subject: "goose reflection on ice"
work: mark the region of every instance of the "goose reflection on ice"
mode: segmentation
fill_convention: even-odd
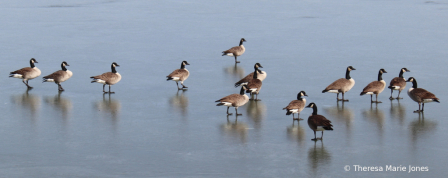
[[[41,101],[40,97],[36,96],[35,94],[31,94],[29,93],[30,89],[27,89],[24,94],[16,95],[15,95],[11,97],[12,103],[13,103],[21,107],[21,109],[28,111],[26,112],[20,112],[23,113],[30,114],[30,117],[34,120],[37,116],[37,114],[39,110],[41,105]],[[29,117],[27,116],[26,116],[24,117]]]
[[[397,103],[393,103],[391,99],[390,114],[392,118],[397,118],[399,120],[399,124],[402,126],[404,125],[404,121],[406,116],[406,110],[405,106],[400,104],[400,100],[396,100],[399,102]]]
[[[425,120],[424,113],[419,113],[418,119],[414,121],[412,121],[409,125],[409,129],[411,132],[410,136],[411,136],[412,143],[414,146],[417,145],[417,141],[419,138],[421,139],[425,137],[429,137],[428,134],[431,134],[429,133],[434,132],[438,124],[437,123],[437,122],[430,120]]]
[[[234,122],[233,123],[229,120],[229,116],[227,116],[227,123],[221,124],[220,128],[222,135],[229,137],[233,140],[237,140],[238,142],[245,143],[247,142],[247,131],[248,127],[247,124],[239,122],[237,121],[238,116],[236,116],[236,118]]]
[[[351,126],[354,119],[354,114],[352,110],[352,109],[345,107],[344,104],[346,102],[342,102],[340,105],[340,102],[337,102],[337,106],[333,107],[324,108],[324,112],[332,118],[336,118],[337,121],[342,121],[346,123],[347,130],[350,131],[351,131]]]
[[[224,72],[228,74],[230,74],[231,77],[232,75],[232,79],[236,82],[243,78],[244,76],[244,69],[240,67],[236,66],[238,65],[236,64],[233,66],[234,65],[224,68]]]
[[[57,95],[53,97],[46,97],[45,99],[45,103],[46,103],[62,113],[62,117],[65,119],[67,119],[69,118],[69,114],[71,111],[73,107],[71,100],[67,98],[61,96],[62,91],[59,91]]]
[[[188,112],[188,107],[189,103],[188,98],[189,97],[185,96],[184,92],[187,92],[182,90],[180,95],[179,92],[181,90],[178,90],[176,94],[171,98],[170,98],[169,102],[170,104],[175,110],[180,112],[183,117],[187,116]]]
[[[308,163],[310,167],[310,169],[315,176],[318,172],[322,173],[322,171],[319,171],[319,167],[326,167],[323,165],[329,164],[331,161],[331,154],[324,148],[323,141],[321,140],[316,140],[314,146],[315,147],[311,147],[308,152]],[[319,144],[316,142],[320,142],[320,146],[318,147],[317,145]]]
[[[262,119],[263,121],[266,116],[266,105],[260,101],[256,101],[250,100],[246,105],[247,109],[246,110],[247,115],[250,119],[250,120],[254,122],[254,128],[257,129],[261,128],[262,124],[261,125]]]
[[[300,124],[300,122],[296,122],[299,124],[295,125],[294,120],[292,125],[287,127],[287,138],[292,141],[297,141],[301,147],[304,146],[305,134],[306,133],[304,129]]]
[[[383,134],[383,128],[385,116],[383,111],[378,109],[378,103],[371,103],[371,105],[370,110],[364,110],[362,113],[362,115],[370,121],[376,123],[378,128],[379,134],[381,137]],[[373,108],[373,105],[375,105],[375,108]]]
[[[113,120],[114,121],[118,121],[119,117],[120,109],[121,109],[121,105],[120,101],[111,98],[111,94],[109,93],[104,93],[103,96],[103,100],[99,101],[95,103],[95,108],[101,112],[109,115],[110,114]],[[106,100],[106,96],[107,94],[107,98]]]

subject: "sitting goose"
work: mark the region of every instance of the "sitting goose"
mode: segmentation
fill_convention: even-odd
[[[60,84],[61,83],[67,80],[72,77],[73,73],[69,70],[67,70],[65,66],[69,66],[67,62],[65,61],[64,60],[61,64],[61,66],[62,70],[59,70],[51,74],[44,77],[43,78],[43,82],[56,82],[54,83],[58,85],[58,90],[60,91],[64,91],[64,90]]]
[[[220,102],[215,106],[227,106],[227,115],[232,115],[232,113],[229,113],[229,107],[235,107],[236,115],[243,115],[238,113],[237,111],[238,107],[242,106],[248,102],[249,101],[249,97],[245,94],[246,86],[247,85],[244,85],[241,87],[240,94],[232,94],[215,101],[216,102]]]
[[[263,81],[266,77],[267,75],[265,71],[258,72],[259,69],[257,68],[263,68],[260,63],[256,63],[254,66],[255,71],[257,71],[257,78],[261,81]],[[239,81],[235,83],[235,87],[237,87],[241,85],[246,84],[253,78],[254,72],[253,72],[249,74],[245,77]]]
[[[413,84],[413,86],[408,90],[408,94],[412,100],[413,100],[419,104],[419,110],[414,111],[414,113],[424,112],[424,103],[435,102],[436,102],[440,103],[438,98],[432,93],[422,88],[417,88],[417,82],[414,77],[410,77],[406,82],[412,82]],[[421,104],[423,105],[421,109],[420,108]]]
[[[258,73],[262,73],[261,70],[255,70],[254,73],[253,78],[248,82],[247,86],[246,93],[250,93],[251,97],[251,99],[249,100],[261,101],[258,97],[259,92],[261,89],[262,85],[262,81],[257,78],[258,74]],[[256,95],[256,98],[254,99],[253,100],[253,95]]]
[[[344,94],[350,90],[355,84],[355,83],[354,79],[350,77],[350,71],[355,70],[357,70],[351,66],[348,66],[346,70],[346,76],[345,78],[341,78],[335,81],[325,88],[322,92],[323,93],[328,92],[333,93],[337,93],[337,101],[350,101],[344,99]],[[339,99],[339,93],[342,93],[342,99]]]
[[[332,131],[333,130],[332,126],[331,121],[327,120],[324,116],[320,115],[317,114],[317,108],[316,104],[312,102],[305,108],[313,108],[313,112],[311,116],[309,116],[308,120],[308,124],[310,128],[314,131],[315,138],[311,140],[317,141],[315,140],[322,140],[323,138],[323,132],[324,130],[328,130]],[[321,138],[316,138],[316,131],[322,131],[322,135]]]
[[[106,93],[116,93],[110,91],[111,85],[113,85],[117,83],[121,80],[121,75],[117,72],[115,68],[120,66],[115,62],[114,61],[111,65],[111,72],[107,72],[97,76],[95,76],[89,77],[92,79],[91,83],[99,83],[103,84],[103,92]],[[106,84],[109,85],[109,92],[106,92],[104,88]]]
[[[177,69],[172,72],[172,73],[167,76],[167,81],[170,80],[171,80],[175,81],[178,88],[178,90],[182,90],[187,88],[189,88],[184,85],[183,86],[183,81],[185,81],[189,76],[189,72],[185,67],[185,65],[191,65],[186,61],[182,61],[180,69]],[[178,81],[180,81],[182,86],[184,87],[180,88],[179,89],[178,83]]]
[[[296,120],[304,120],[300,118],[299,119],[299,115],[301,111],[305,108],[306,103],[306,99],[301,97],[305,96],[309,96],[303,91],[300,91],[297,96],[297,100],[294,100],[289,103],[289,105],[282,109],[287,111],[286,115],[291,115],[292,112],[293,116],[293,121]],[[295,119],[294,115],[296,112],[298,115],[297,119],[296,117]]]
[[[388,88],[391,89],[391,95],[389,99],[391,100],[395,99],[392,96],[393,90],[397,90],[399,91],[398,95],[396,99],[404,99],[399,97],[399,96],[401,92],[406,86],[406,80],[403,76],[404,71],[405,72],[409,72],[411,71],[406,68],[402,68],[400,71],[399,76],[392,79]]]
[[[371,103],[382,103],[382,102],[377,100],[378,94],[382,92],[384,89],[386,85],[386,82],[382,79],[382,75],[383,73],[387,73],[384,69],[380,69],[378,73],[378,80],[370,83],[366,86],[360,94],[361,96],[366,94],[371,95]],[[376,101],[373,101],[372,99],[374,93],[376,96]]]
[[[12,72],[11,71],[9,77],[17,78],[22,79],[23,83],[29,88],[27,89],[31,89],[34,88],[28,85],[28,81],[37,77],[41,75],[41,71],[36,67],[35,67],[34,63],[39,63],[33,58],[31,58],[30,61],[30,67],[26,67]]]
[[[222,52],[223,53],[222,56],[226,56],[224,55],[230,56],[234,56],[235,60],[235,63],[240,63],[240,61],[237,61],[237,57],[241,55],[245,52],[245,48],[242,43],[247,41],[243,38],[241,38],[239,45],[240,46],[236,46],[231,48],[227,50]]]

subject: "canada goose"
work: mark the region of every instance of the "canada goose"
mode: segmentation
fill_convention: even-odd
[[[9,77],[11,77],[23,79],[23,82],[29,89],[34,88],[28,85],[28,81],[37,77],[41,75],[41,71],[36,67],[35,67],[34,63],[39,63],[33,58],[31,58],[30,61],[30,67],[26,67],[12,72],[11,71]]]
[[[238,107],[242,106],[248,102],[249,98],[245,93],[246,88],[246,84],[241,87],[240,94],[232,94],[215,101],[216,102],[220,102],[215,106],[223,106],[221,105],[227,106],[227,115],[232,115],[232,113],[229,113],[229,107],[235,107],[236,115],[243,115],[238,113],[237,111]]]
[[[185,81],[189,76],[189,72],[185,67],[185,65],[191,65],[186,61],[182,61],[180,69],[177,69],[172,72],[172,73],[167,76],[167,81],[171,80],[175,81],[178,88],[178,90],[182,90],[187,88],[189,88],[184,85],[183,86],[183,81]],[[179,89],[178,83],[178,81],[180,81],[182,86],[184,87],[180,88]]]
[[[413,84],[413,86],[408,90],[408,94],[410,97],[412,99],[419,104],[419,110],[414,111],[414,113],[423,112],[424,110],[424,103],[435,102],[436,102],[440,103],[438,98],[432,93],[422,88],[417,88],[417,82],[414,77],[410,77],[406,82],[412,82]],[[421,102],[423,106],[422,107],[420,111]]]
[[[111,65],[111,72],[107,72],[97,76],[95,76],[89,77],[92,79],[91,83],[95,83],[94,82],[103,84],[103,92],[106,93],[116,93],[110,91],[111,85],[113,85],[117,83],[121,80],[121,75],[117,72],[115,68],[120,66],[115,62],[114,61]],[[105,92],[104,88],[106,84],[109,85],[109,92]]]
[[[401,92],[406,86],[406,80],[403,76],[404,71],[405,72],[409,72],[411,71],[406,68],[402,68],[400,71],[399,76],[392,79],[388,88],[391,89],[391,95],[389,99],[391,100],[395,99],[392,96],[393,90],[398,90],[399,92],[399,93],[396,99],[404,99],[399,97],[399,96]]]
[[[235,63],[240,63],[240,61],[237,61],[237,57],[241,55],[245,52],[245,48],[242,43],[247,41],[243,38],[241,38],[239,45],[240,46],[236,46],[231,48],[227,50],[222,52],[223,53],[222,56],[226,56],[224,55],[230,56],[234,56],[235,60]]]
[[[311,140],[322,140],[323,136],[323,131],[326,130],[333,130],[332,126],[331,121],[327,120],[324,116],[320,115],[317,114],[317,108],[316,104],[312,102],[312,103],[305,107],[309,108],[313,108],[313,112],[311,116],[309,116],[308,120],[308,124],[310,128],[314,131],[315,138]],[[322,135],[321,138],[316,138],[316,131],[322,131]]]
[[[263,68],[260,63],[256,63],[254,66],[255,71],[257,71],[257,79],[260,79],[258,80],[263,81],[266,77],[267,75],[265,71],[258,72],[259,69],[257,68]],[[235,87],[237,87],[243,84],[247,84],[251,79],[253,79],[254,72],[253,72],[249,74],[245,77],[239,81],[235,83]]]
[[[354,79],[350,77],[350,71],[355,70],[357,70],[351,66],[348,66],[346,70],[346,76],[345,78],[341,78],[335,81],[325,88],[322,92],[323,93],[328,92],[333,93],[337,93],[337,101],[350,101],[344,99],[344,94],[350,90],[355,84],[355,83]],[[339,99],[339,93],[342,93],[342,99]]]
[[[377,100],[378,94],[382,92],[384,89],[386,85],[386,82],[382,79],[382,75],[383,73],[387,73],[384,69],[380,69],[378,73],[378,80],[370,83],[366,86],[360,94],[361,96],[366,94],[371,95],[371,103],[382,103],[382,102]],[[373,101],[372,99],[374,93],[376,96],[376,101]]]
[[[51,74],[44,77],[43,78],[43,82],[56,82],[54,83],[58,85],[58,90],[60,91],[64,91],[64,90],[60,84],[61,83],[67,80],[72,77],[73,73],[69,70],[67,70],[65,66],[69,66],[67,62],[65,61],[64,60],[61,64],[61,66],[62,70],[59,70]]]
[[[261,89],[262,85],[262,81],[258,79],[257,80],[258,73],[262,73],[261,70],[255,70],[254,73],[253,78],[248,82],[247,86],[246,93],[250,93],[251,97],[251,99],[249,100],[261,101],[258,97],[259,92]],[[253,95],[256,95],[256,98],[254,99],[253,100]]]
[[[306,91],[300,91],[297,96],[297,100],[294,100],[289,103],[289,105],[282,109],[287,111],[286,115],[291,115],[292,112],[293,116],[293,120],[304,120],[298,117],[300,113],[304,108],[306,104],[306,99],[301,97],[305,96],[309,96],[304,92]],[[296,112],[298,115],[297,119],[296,117],[295,119],[294,115]]]

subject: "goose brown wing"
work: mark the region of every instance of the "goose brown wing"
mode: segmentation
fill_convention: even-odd
[[[341,78],[337,80],[332,83],[325,88],[325,90],[339,90],[343,88],[343,86],[348,85],[350,84],[349,80],[348,80],[344,78]]]
[[[244,51],[243,50],[240,46],[236,46],[234,47],[233,47],[225,51],[222,52],[224,53],[236,53]]]
[[[19,74],[24,75],[29,72],[33,71],[33,68],[29,67],[24,67],[26,68],[22,68],[18,70],[11,72],[9,73],[12,74]]]
[[[249,83],[247,85],[247,89],[250,89],[255,88],[260,89],[262,85],[262,82],[258,79],[251,79]]]
[[[290,102],[289,105],[282,109],[290,110],[293,109],[298,109],[304,107],[304,106],[303,102],[302,102],[298,100],[294,100]]]
[[[215,101],[216,102],[227,102],[232,103],[241,97],[241,95],[239,94],[233,94],[226,96],[220,99]]]
[[[382,82],[378,81],[374,81],[370,83],[363,89],[363,92],[375,92],[379,90],[384,87],[384,84]]]
[[[327,130],[333,130],[332,127],[334,125],[332,125],[330,120],[327,120],[324,116],[320,115],[312,115],[314,116],[309,116],[313,118],[308,122],[310,122],[314,125],[317,126],[321,126],[325,128]]]
[[[412,93],[416,96],[422,99],[434,99],[439,100],[434,94],[422,88],[416,88],[412,90]]]
[[[254,73],[253,72],[249,74],[248,75],[237,82],[235,83],[235,87],[236,87],[242,84],[243,83],[250,82],[251,78],[252,80],[253,78]]]
[[[406,82],[403,78],[397,77],[396,77],[392,79],[389,86],[400,86],[400,88],[404,88],[402,87],[406,86]]]
[[[183,69],[177,69],[175,70],[166,77],[179,77],[183,76],[188,75],[188,71]]]
[[[44,77],[42,78],[47,79],[54,79],[58,77],[61,77],[65,75],[65,71],[61,70],[59,70],[51,74]]]

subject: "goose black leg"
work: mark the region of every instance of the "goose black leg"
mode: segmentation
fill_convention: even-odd
[[[227,107],[227,115],[232,115],[232,113],[229,113],[229,107]]]

